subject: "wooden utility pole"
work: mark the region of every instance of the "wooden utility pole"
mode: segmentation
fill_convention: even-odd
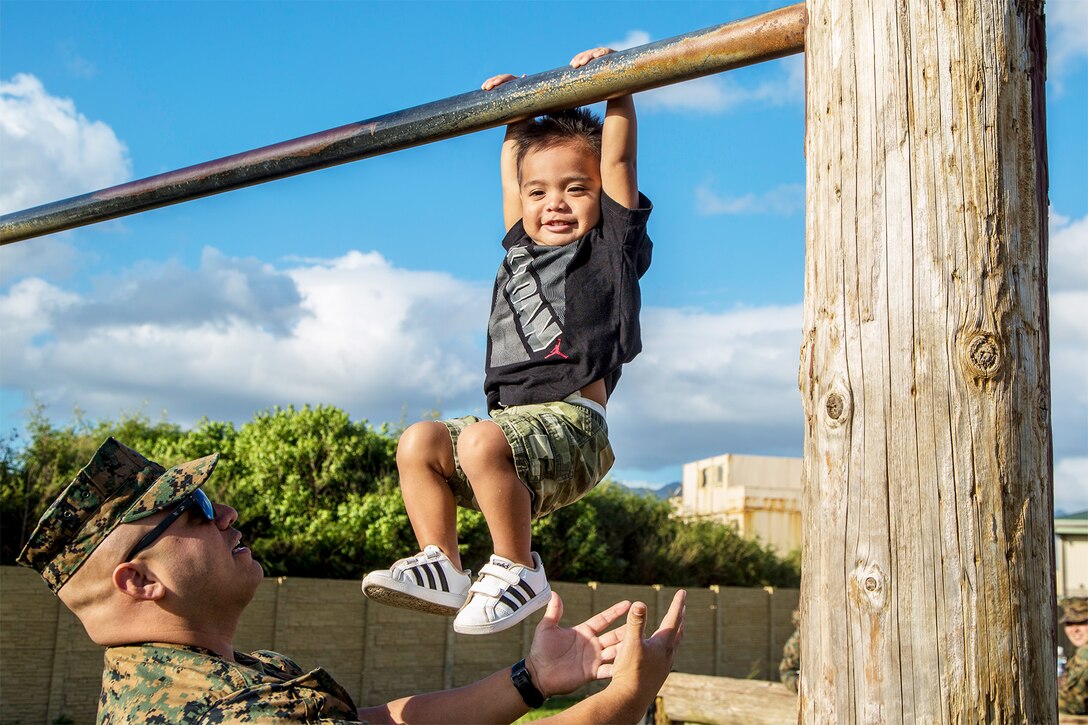
[[[807,254],[800,384],[806,413],[801,714],[804,723],[1054,723],[1056,717],[1052,470],[1046,256],[1047,184],[1044,108],[1045,43],[1041,0],[810,0],[807,35]]]

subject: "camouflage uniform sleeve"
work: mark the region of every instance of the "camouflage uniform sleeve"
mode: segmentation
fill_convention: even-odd
[[[238,722],[275,723],[280,725],[320,723],[326,725],[341,723],[358,723],[357,711],[348,693],[324,670],[319,669],[285,682],[268,683],[241,691],[218,703],[206,717],[206,722]]]
[[[1066,673],[1058,691],[1058,706],[1059,712],[1067,714],[1088,714],[1088,646],[1078,648],[1074,656],[1067,663]]]
[[[795,630],[784,646],[782,659],[779,666],[780,681],[793,692],[797,692],[800,673],[800,645],[799,630]]]
[[[235,653],[236,662],[228,662],[208,650],[180,645],[153,643],[154,644],[107,648],[98,718],[99,725],[127,723],[169,723],[173,725],[197,725],[228,722],[295,723],[331,723],[357,722],[357,711],[349,694],[326,672],[320,669],[305,674],[292,660],[272,652],[260,651],[249,655]]]

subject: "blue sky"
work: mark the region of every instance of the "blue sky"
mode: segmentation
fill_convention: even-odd
[[[483,330],[502,230],[497,161],[502,131],[497,129],[0,248],[0,422],[5,430],[21,426],[34,399],[58,422],[69,421],[76,406],[92,419],[137,413],[190,425],[202,416],[243,422],[270,405],[332,403],[374,423],[482,411]],[[602,44],[626,48],[769,10],[782,2],[393,3],[355,2],[2,2],[0,6],[0,212],[8,212],[474,90],[495,72],[537,73],[563,65],[580,50]],[[640,186],[653,201],[654,264],[644,281],[644,354],[627,368],[608,410],[618,460],[614,475],[629,484],[679,481],[682,463],[725,452],[800,456],[803,423],[796,382],[804,259],[803,63],[795,57],[636,96],[640,126]],[[1056,505],[1071,512],[1088,506],[1088,193],[1088,2],[1051,0],[1048,10],[1052,354]]]

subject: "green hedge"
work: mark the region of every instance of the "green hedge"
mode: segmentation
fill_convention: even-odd
[[[238,526],[267,574],[356,579],[418,549],[397,486],[395,452],[399,429],[351,420],[343,410],[329,406],[263,410],[238,428],[233,423],[202,420],[189,431],[166,421],[154,423],[141,416],[55,427],[38,412],[31,419],[24,442],[14,434],[0,444],[0,563],[11,565],[41,513],[109,435],[167,466],[219,451],[223,457],[206,489],[213,500],[227,502],[240,512]],[[534,548],[541,552],[552,580],[674,585],[796,586],[800,580],[796,552],[785,560],[755,541],[740,537],[732,527],[706,522],[687,524],[669,517],[669,504],[606,480],[581,501],[533,524]],[[463,509],[457,513],[462,554],[467,566],[477,569],[491,551],[487,524],[478,512]]]

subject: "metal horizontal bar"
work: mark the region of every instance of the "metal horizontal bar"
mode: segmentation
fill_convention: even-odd
[[[574,107],[802,52],[806,19],[804,2],[759,15],[611,54],[578,69],[565,67],[512,81],[490,92],[479,90],[150,177],[0,216],[0,244],[6,244],[382,154],[481,130],[556,110]]]

